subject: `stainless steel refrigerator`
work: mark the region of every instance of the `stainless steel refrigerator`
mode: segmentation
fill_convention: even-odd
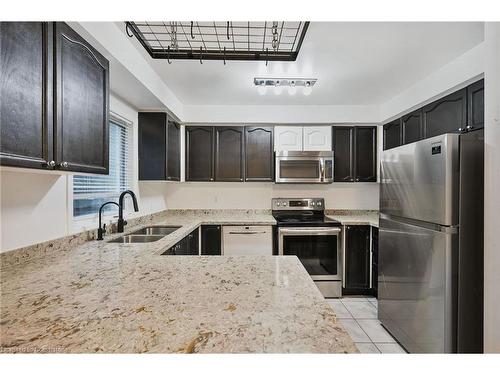
[[[382,324],[409,353],[421,353],[483,352],[483,238],[484,136],[483,129],[461,134],[446,134],[387,150],[382,153],[381,164],[379,251],[379,289],[378,316]]]

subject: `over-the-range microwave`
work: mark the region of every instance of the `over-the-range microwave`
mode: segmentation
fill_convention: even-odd
[[[275,154],[275,183],[302,183],[317,184],[332,183],[334,174],[334,156],[333,151],[277,151]]]

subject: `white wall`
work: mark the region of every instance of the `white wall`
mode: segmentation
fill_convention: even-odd
[[[302,186],[293,185],[289,186],[277,185],[270,183],[206,183],[138,182],[137,128],[138,110],[111,94],[110,101],[110,108],[113,113],[132,123],[134,139],[132,153],[134,157],[134,184],[133,189],[137,194],[140,212],[136,213],[130,212],[125,216],[133,217],[175,208],[256,208],[269,209],[271,197],[298,197],[305,196],[324,197],[328,208],[378,209],[378,184],[335,184],[323,186],[314,185]],[[97,227],[97,214],[84,220],[74,220],[72,216],[72,178],[70,174],[3,167],[0,172],[1,190],[0,211],[1,231],[0,252],[6,251],[61,237],[81,231]]]
[[[350,105],[341,106],[319,105],[244,105],[213,106],[193,105],[184,105],[184,123],[206,122],[217,123],[272,123],[276,124],[283,123],[290,124],[294,123],[298,124],[323,123],[378,123],[380,118],[379,113],[379,107],[374,105],[362,105],[358,106]]]
[[[141,197],[148,197],[143,205],[160,205],[170,209],[192,209],[196,208],[211,209],[270,209],[271,197],[325,197],[326,208],[333,209],[368,209],[377,210],[379,206],[379,185],[375,183],[360,183],[356,184],[342,183],[336,183],[328,185],[280,185],[272,183],[209,183],[195,182],[173,183],[142,182],[138,185]],[[144,208],[150,211],[154,206]]]
[[[72,178],[70,174],[62,174],[54,172],[2,167],[0,171],[0,225],[1,229],[0,252],[6,251],[65,236],[86,229],[97,227],[96,222],[97,215],[90,220],[74,222],[72,215]],[[132,122],[134,129],[134,139],[137,139],[137,111],[111,94],[110,99],[110,107],[111,111]],[[133,163],[137,164],[137,155]],[[146,214],[143,209],[140,214]]]
[[[136,39],[126,37],[124,33],[124,22],[71,22],[70,25],[106,57],[110,60],[110,80],[112,89],[122,97],[133,103],[140,103],[142,109],[149,108],[155,108],[169,111],[173,115],[182,120],[183,116],[183,105],[132,43],[138,43]],[[140,96],[147,96],[147,101],[143,100]],[[161,107],[157,108],[159,103]]]
[[[380,105],[380,122],[386,122],[391,119],[398,117],[415,109],[433,101],[438,98],[464,87],[480,78],[484,71],[484,59],[485,47],[483,42],[442,67],[402,92],[396,95],[388,101]]]
[[[484,292],[485,304],[484,324],[485,352],[494,353],[500,353],[500,294],[498,290],[500,283],[500,238],[498,232],[500,227],[498,217],[500,210],[500,85],[500,23],[486,23],[485,28],[486,57],[485,76],[485,247],[484,262],[485,268],[484,272],[485,288]]]
[[[0,202],[1,252],[67,235],[67,223],[66,218],[67,208],[66,204],[67,184],[67,176],[43,172],[20,171],[13,169],[0,171],[1,195]]]

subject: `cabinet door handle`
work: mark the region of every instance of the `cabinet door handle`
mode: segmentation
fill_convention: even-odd
[[[54,168],[56,164],[54,160],[50,160],[52,161],[48,161],[46,164],[46,167],[49,168]]]

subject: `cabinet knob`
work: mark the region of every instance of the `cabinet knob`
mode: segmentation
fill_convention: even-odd
[[[469,131],[473,129],[473,126],[469,125],[467,127],[466,125],[466,130]]]
[[[210,181],[213,181],[214,179],[215,178],[210,178]]]
[[[350,178],[350,181],[353,182],[355,180],[352,178]]]
[[[356,178],[355,181],[358,182],[359,182],[359,178]]]
[[[52,161],[48,161],[46,164],[46,167],[49,168],[54,168],[56,164],[54,160],[50,160]]]
[[[66,162],[61,162],[60,164],[59,162],[59,167],[63,168],[67,168],[68,167],[68,163]]]

